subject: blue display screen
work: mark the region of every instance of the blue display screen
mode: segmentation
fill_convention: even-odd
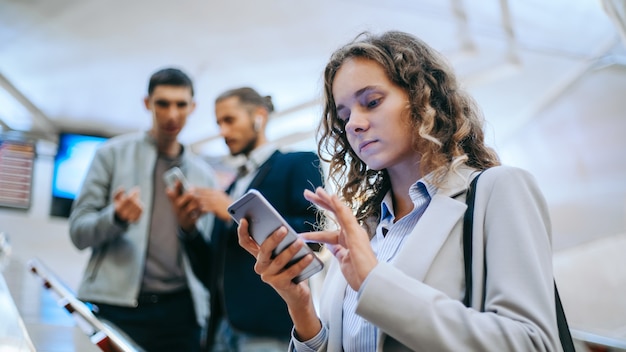
[[[59,138],[58,150],[55,157],[53,178],[52,193],[53,197],[73,199],[78,195],[83,182],[96,150],[108,138],[104,137],[66,133],[62,133]]]

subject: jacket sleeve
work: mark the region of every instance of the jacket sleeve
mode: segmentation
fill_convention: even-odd
[[[314,192],[315,188],[323,186],[323,176],[320,167],[320,162],[316,155],[312,153],[293,153],[289,175],[288,199],[289,209],[286,209],[283,215],[289,224],[299,233],[313,230],[317,217],[316,209],[311,203],[304,198],[303,193],[306,188]]]
[[[323,187],[323,176],[319,159],[314,153],[306,152],[292,153],[292,160],[289,172],[289,186],[288,199],[289,208],[282,212],[285,219],[297,233],[307,232],[316,230],[318,216],[316,208],[308,201],[304,198],[303,193],[305,188],[314,191],[316,187]],[[313,243],[309,243],[310,247],[315,250],[319,250],[320,245]]]
[[[194,274],[203,285],[208,289],[210,289],[211,276],[213,268],[212,240],[211,235],[214,230],[214,226],[218,225],[218,221],[213,214],[208,213],[200,217],[193,232],[187,234],[179,227],[178,232],[178,236],[189,261],[190,266]],[[188,178],[191,183],[199,186],[212,188],[216,187],[216,183],[217,177],[213,168],[195,156],[189,159],[190,166]]]
[[[183,245],[193,272],[200,282],[208,289],[210,289],[212,262],[212,258],[211,243],[200,233],[197,230],[188,234],[179,229],[179,237]]]
[[[128,225],[117,222],[114,217],[114,207],[110,200],[113,165],[113,158],[110,149],[100,148],[96,153],[88,171],[79,195],[74,204],[69,221],[71,240],[78,249],[84,249],[88,247],[97,247],[119,237],[126,231]]]
[[[380,328],[387,334],[413,350],[424,351],[454,351],[469,350],[492,351],[561,351],[555,317],[550,228],[546,204],[532,176],[520,169],[503,168],[495,172],[486,172],[478,183],[474,224],[474,236],[484,235],[485,247],[485,259],[487,270],[483,310],[465,307],[457,297],[453,298],[434,288],[405,274],[391,264],[380,262],[368,277],[367,284],[361,288],[357,313]]]

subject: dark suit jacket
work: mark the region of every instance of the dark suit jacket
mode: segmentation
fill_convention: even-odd
[[[210,243],[205,242],[202,235],[185,242],[186,249],[195,272],[211,292],[211,314],[209,324],[209,340],[212,340],[216,326],[222,317],[226,317],[233,327],[240,331],[247,333],[288,339],[293,325],[284,302],[271,286],[261,281],[260,277],[253,269],[256,259],[238,244],[236,224],[216,220]],[[319,158],[313,152],[300,152],[284,153],[277,151],[260,167],[258,173],[249,186],[261,192],[297,233],[312,231],[316,220],[316,210],[303,196],[303,190],[308,189],[313,190],[324,183]]]

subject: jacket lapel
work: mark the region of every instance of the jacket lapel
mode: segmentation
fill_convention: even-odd
[[[438,191],[433,197],[429,205],[415,227],[410,234],[393,264],[410,276],[423,281],[436,256],[457,223],[461,220],[467,207],[462,200],[455,199],[456,196],[466,191],[469,177],[473,169],[463,167],[455,172],[451,172],[445,179]]]
[[[394,265],[410,276],[422,281],[429,269],[435,257],[446,240],[455,225],[462,217],[466,208],[465,204],[446,196],[439,195],[435,195],[432,199],[430,204],[413,230],[410,234],[401,250],[395,260]]]
[[[263,181],[267,175],[270,171],[273,165],[277,158],[281,153],[277,150],[272,154],[268,160],[259,167],[257,174],[251,182],[248,189],[257,188]]]

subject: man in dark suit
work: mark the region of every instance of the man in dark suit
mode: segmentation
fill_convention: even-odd
[[[232,155],[244,155],[247,160],[233,182],[225,192],[217,189],[197,188],[183,196],[171,195],[176,206],[181,209],[195,202],[205,212],[214,213],[217,219],[209,244],[201,236],[197,236],[194,228],[182,228],[181,234],[195,272],[210,290],[211,298],[211,313],[209,325],[209,341],[213,337],[211,351],[287,351],[292,327],[286,304],[270,286],[264,283],[254,271],[255,258],[238,245],[236,228],[227,211],[227,207],[250,188],[254,188],[261,192],[297,233],[313,230],[316,219],[315,210],[303,196],[304,189],[313,190],[324,183],[319,159],[314,152],[282,152],[266,140],[265,129],[269,115],[274,110],[270,96],[263,97],[251,88],[244,87],[227,91],[216,99],[215,112],[220,131]]]

